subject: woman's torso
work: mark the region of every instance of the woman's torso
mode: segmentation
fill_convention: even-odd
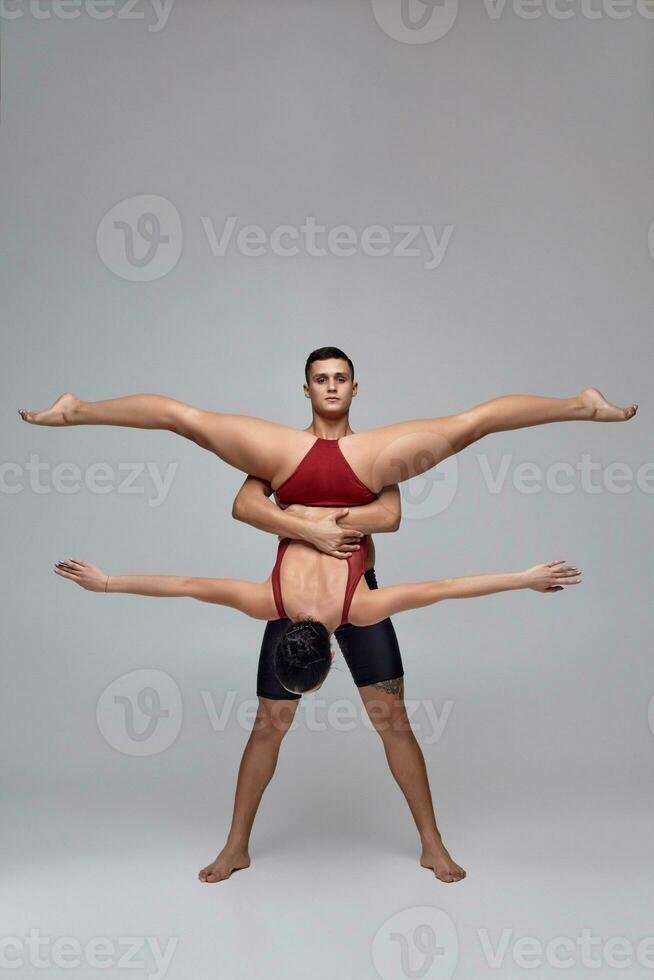
[[[334,558],[302,542],[285,539],[279,543],[277,557],[271,580],[278,615],[296,619],[308,614],[326,624],[340,625],[349,610],[353,595],[362,580],[367,588],[363,573],[374,565],[375,551],[372,537],[368,535],[360,540],[360,550],[347,559]],[[274,490],[276,501],[283,507],[295,503],[306,506],[349,507],[363,506],[376,500],[378,495],[359,479],[341,451],[339,439],[325,439],[308,432],[314,439],[293,471]]]
[[[309,616],[323,623],[332,631],[348,620],[349,611],[354,594],[358,588],[368,587],[363,574],[371,566],[368,561],[367,536],[361,539],[361,548],[348,559],[335,558],[320,551],[304,542],[286,539],[279,542],[277,557],[270,579],[270,583],[278,616],[296,620]]]

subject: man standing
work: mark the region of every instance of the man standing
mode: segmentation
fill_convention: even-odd
[[[436,824],[424,758],[407,718],[404,702],[403,664],[392,621],[388,619],[373,626],[357,627],[347,624],[334,631],[371,721],[382,740],[388,764],[410,807],[422,844],[421,864],[446,883],[464,879],[465,871],[454,862],[444,846]],[[264,632],[257,675],[258,709],[256,719],[240,764],[232,822],[225,847],[211,864],[198,873],[201,880],[212,884],[249,865],[248,843],[253,823],[264,790],[274,774],[281,742],[293,721],[300,697],[282,687],[274,671],[272,657],[277,637],[287,620],[268,621]],[[346,560],[359,546],[357,542],[364,534],[395,531],[400,525],[400,497],[398,485],[383,488],[374,502],[351,508],[310,507],[294,503],[283,509],[270,499],[274,491],[268,482],[248,475],[233,503],[233,517],[277,536],[303,540],[326,553]],[[353,432],[349,423],[349,408],[358,391],[351,360],[339,348],[325,347],[312,352],[306,362],[304,392],[312,405],[312,423],[304,430],[322,439],[337,440]],[[370,588],[377,588],[374,566],[374,544],[369,537],[370,568],[364,573]]]

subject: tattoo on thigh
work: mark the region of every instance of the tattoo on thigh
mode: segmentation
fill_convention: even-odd
[[[389,694],[396,695],[402,699],[404,695],[404,676],[375,683],[373,686],[384,691]]]

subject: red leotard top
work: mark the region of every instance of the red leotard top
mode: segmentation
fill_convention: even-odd
[[[364,536],[360,541],[359,551],[353,552],[349,559],[336,559],[346,561],[348,566],[348,574],[340,626],[348,622],[350,606],[354,592],[364,571],[366,562],[368,537]],[[271,578],[275,603],[279,618],[289,618],[284,609],[281,590],[280,575],[281,562],[291,539],[286,538],[279,542],[277,557]]]
[[[299,503],[308,506],[320,506],[343,507],[365,505],[377,499],[377,494],[372,491],[356,476],[340,449],[338,439],[332,440],[317,438],[295,470],[275,491],[279,502],[283,504]]]
[[[338,439],[329,440],[317,437],[315,441],[292,474],[274,491],[281,504],[297,503],[307,506],[345,507],[365,505],[377,499],[377,495],[358,478],[341,452]],[[352,597],[365,568],[368,538],[364,536],[360,541],[360,548],[347,559],[348,567],[348,575],[344,599],[341,626],[347,622]],[[284,610],[280,582],[280,570],[282,558],[291,539],[285,538],[279,543],[276,561],[271,577],[276,608],[280,618],[288,618]]]

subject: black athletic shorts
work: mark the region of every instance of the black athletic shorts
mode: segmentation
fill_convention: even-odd
[[[360,687],[403,676],[404,672],[401,655],[395,631],[390,617],[378,623],[361,627],[345,624],[335,630],[335,635],[356,685]],[[297,700],[302,696],[288,691],[277,678],[273,664],[273,653],[279,636],[289,622],[287,617],[267,622],[263,637],[257,673],[257,696],[273,699],[284,699]],[[363,573],[370,589],[378,589],[374,567]]]

